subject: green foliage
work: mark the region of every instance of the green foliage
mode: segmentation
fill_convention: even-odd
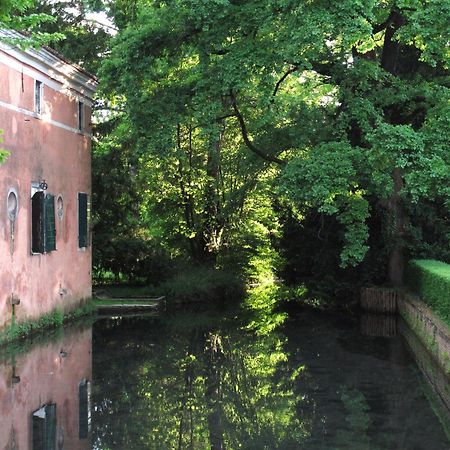
[[[165,250],[161,246],[157,246],[149,239],[138,237],[115,236],[106,243],[104,242],[109,234],[96,237],[95,241],[99,248],[95,250],[94,257],[94,277],[97,283],[102,281],[109,271],[113,274],[116,280],[123,280],[129,283],[134,283],[138,282],[151,283],[161,282],[167,279],[171,275],[173,262]],[[115,230],[111,230],[113,235]]]
[[[195,302],[230,302],[237,301],[242,297],[244,290],[243,283],[238,274],[229,270],[219,270],[208,267],[201,267],[182,268],[178,273],[168,280],[162,283],[156,290],[166,296],[168,304]]]
[[[2,41],[25,48],[31,46],[39,46],[63,39],[64,35],[58,32],[49,33],[39,29],[42,24],[55,22],[55,18],[48,14],[34,11],[30,13],[33,9],[35,5],[35,0],[2,0],[0,7],[0,27],[5,30],[10,29],[26,33],[17,38],[7,37],[0,37]]]
[[[337,215],[338,221],[344,226],[345,232],[343,237],[344,247],[341,253],[341,264],[344,268],[350,265],[355,265],[362,261],[368,249],[366,243],[368,236],[366,221],[369,215],[369,205],[358,185],[355,168],[353,162],[355,151],[348,144],[336,142],[318,145],[313,151],[304,153],[301,157],[292,159],[284,171],[280,186],[280,190],[300,207],[316,208],[318,212],[328,215]]]
[[[262,335],[269,334],[275,330],[284,323],[287,318],[287,313],[281,311],[281,308],[289,301],[307,301],[307,289],[303,286],[299,286],[295,288],[286,288],[285,286],[269,282],[257,286],[249,290],[243,304],[244,309],[251,312],[252,317],[245,329],[252,330],[257,335]]]
[[[0,149],[0,164],[5,161],[5,160],[9,154],[9,152],[1,148]],[[3,130],[0,130],[0,136],[3,134]],[[0,143],[3,142],[3,139],[0,137]]]
[[[285,224],[276,218],[277,203],[299,220],[308,221],[308,236],[322,236],[323,224],[328,223],[333,245],[321,255],[359,278],[352,268],[358,266],[365,279],[384,281],[379,263],[386,264],[396,250],[408,248],[414,256],[434,247],[431,238],[421,246],[420,236],[426,234],[426,223],[437,220],[444,236],[450,231],[445,221],[450,207],[450,159],[446,137],[450,133],[448,73],[448,31],[443,14],[449,7],[441,0],[426,3],[398,1],[299,2],[288,0],[250,0],[245,2],[177,0],[163,3],[144,0],[132,4],[116,2],[110,12],[120,29],[100,70],[101,91],[110,106],[119,105],[120,113],[111,114],[109,137],[118,151],[125,149],[135,170],[139,194],[138,223],[129,229],[167,250],[171,258],[188,255],[195,261],[221,267],[234,262],[254,280],[280,269],[279,258],[273,249]],[[409,219],[408,214],[430,203],[429,216],[417,215]],[[323,246],[314,238],[303,246],[317,253]],[[127,167],[117,158],[115,167]],[[105,204],[104,211],[115,209]]]
[[[101,299],[102,297],[111,298],[117,298],[146,297],[153,297],[158,294],[158,293],[153,286],[124,285],[116,285],[109,284],[105,285],[96,285],[93,294],[94,298],[98,297]]]
[[[149,230],[141,216],[144,205],[144,182],[137,172],[139,163],[132,151],[134,142],[127,137],[126,124],[123,123],[111,132],[108,122],[97,126],[96,135],[100,138],[93,143],[93,220],[94,252],[93,257],[94,277],[97,282],[106,281],[107,273],[112,273],[116,281],[121,279],[127,282],[139,282],[156,284],[163,281],[171,275],[172,258],[164,243],[155,232],[153,227]]]
[[[56,0],[35,0],[35,10],[39,15],[52,18],[52,20],[40,22],[36,28],[39,34],[45,34],[51,36],[59,35],[59,39],[52,43],[52,47],[71,61],[79,65],[88,71],[95,74],[105,53],[110,36],[108,28],[89,18],[88,14],[93,12],[97,9],[95,4],[89,0],[76,1],[78,0],[60,1]]]
[[[410,236],[410,241],[408,245],[409,254],[416,259],[436,259],[450,264],[450,248],[448,244],[450,241],[450,232],[448,224],[448,210],[444,205],[444,199],[437,197],[434,201],[430,200],[424,200],[411,204],[409,211],[410,222],[408,226],[408,236]]]
[[[450,324],[450,265],[436,260],[411,260],[409,263],[407,279],[408,287],[433,309],[443,319]]]

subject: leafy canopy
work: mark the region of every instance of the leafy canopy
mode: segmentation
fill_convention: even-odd
[[[337,218],[342,245],[341,266],[357,265],[368,252],[369,222],[375,209],[381,209],[386,218],[383,231],[386,246],[398,246],[407,237],[405,214],[422,201],[449,206],[450,157],[445,137],[449,130],[449,32],[446,20],[450,6],[446,0],[418,2],[413,0],[306,2],[287,0],[201,0],[175,0],[168,2],[140,0],[132,10],[116,5],[115,13],[121,29],[101,70],[104,93],[121,102],[144,171],[150,181],[147,209],[149,217],[158,214],[174,233],[192,242],[199,236],[199,246],[212,252],[227,245],[227,237],[237,231],[250,197],[261,185],[271,186],[272,200],[277,197],[306,215],[313,211]]]

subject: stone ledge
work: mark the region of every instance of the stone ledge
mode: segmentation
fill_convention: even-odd
[[[416,334],[418,338],[426,348],[446,375],[450,375],[450,331],[448,326],[427,306],[418,298],[410,294],[404,293],[398,297],[397,305],[399,313],[402,317]]]

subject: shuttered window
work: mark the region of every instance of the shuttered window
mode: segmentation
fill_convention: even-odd
[[[34,194],[32,198],[32,253],[44,253],[44,192],[40,191]]]
[[[38,115],[42,113],[42,98],[43,86],[41,81],[35,80],[35,111]]]
[[[44,205],[45,216],[44,214],[45,230],[44,240],[45,244],[45,252],[48,252],[56,250],[56,238],[55,215],[55,205],[54,196],[48,193],[45,197]]]
[[[90,425],[90,409],[89,404],[90,386],[90,382],[84,379],[79,385],[79,439],[84,439],[88,438],[88,436]]]
[[[83,131],[84,127],[84,106],[83,102],[79,101],[78,104],[78,129],[80,132]]]
[[[84,248],[88,246],[88,195],[85,193],[78,193],[78,248]]]
[[[32,450],[56,450],[56,404],[48,404],[33,413],[32,418]]]
[[[55,216],[54,196],[50,194],[45,195],[43,191],[37,191],[32,198],[32,253],[47,253],[56,250],[56,239]]]

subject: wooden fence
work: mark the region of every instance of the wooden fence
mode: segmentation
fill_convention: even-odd
[[[366,311],[373,312],[391,314],[395,314],[397,311],[398,292],[394,289],[382,288],[362,288],[361,292],[360,301],[361,308]]]

